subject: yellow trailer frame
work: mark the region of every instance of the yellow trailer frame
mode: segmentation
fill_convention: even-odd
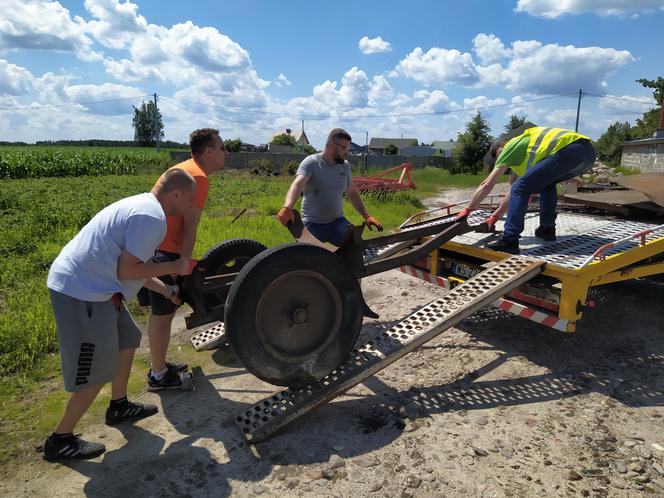
[[[591,288],[627,280],[664,274],[664,225],[630,220],[611,219],[575,213],[559,213],[558,226],[563,225],[563,230],[558,228],[558,241],[545,243],[534,238],[534,229],[538,223],[538,213],[528,213],[522,240],[522,255],[545,259],[546,267],[538,278],[546,296],[534,295],[532,283],[526,283],[516,292],[495,304],[505,310],[529,318],[535,317],[538,322],[566,332],[574,332],[578,321],[582,318],[584,309],[595,304],[587,297]],[[409,268],[401,267],[402,271],[445,287],[453,287],[473,274],[459,275],[459,267],[477,271],[488,263],[501,261],[511,255],[484,248],[484,244],[494,238],[495,234],[467,234],[456,238],[431,252],[426,259]],[[470,216],[469,225],[480,223],[491,213],[485,211],[476,211]],[[428,221],[435,223],[450,220],[447,216]],[[577,229],[567,233],[564,228],[576,224]],[[401,227],[407,231],[409,220]],[[418,226],[424,222],[420,213]],[[497,229],[502,229],[502,222],[498,222]],[[575,244],[583,249],[575,249]]]

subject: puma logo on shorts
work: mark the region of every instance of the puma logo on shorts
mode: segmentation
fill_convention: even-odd
[[[78,360],[78,367],[74,385],[82,385],[88,383],[88,378],[90,374],[94,355],[95,344],[85,342],[81,344]]]

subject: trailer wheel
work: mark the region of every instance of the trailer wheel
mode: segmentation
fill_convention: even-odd
[[[218,243],[207,251],[203,256],[199,262],[200,267],[205,268],[205,277],[239,272],[252,258],[266,249],[266,246],[254,240],[250,239],[239,238],[237,239],[231,239]],[[215,292],[205,294],[205,303],[209,310],[225,305],[229,287],[225,287]]]
[[[359,283],[340,257],[320,247],[298,243],[278,246],[263,252],[246,265],[235,280],[228,295],[225,311],[225,325],[229,341],[245,367],[254,375],[275,385],[300,387],[322,378],[344,362],[356,343],[362,324],[362,297]]]

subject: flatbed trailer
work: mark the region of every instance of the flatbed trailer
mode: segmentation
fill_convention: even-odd
[[[664,225],[583,215],[576,213],[560,213],[557,220],[557,240],[547,243],[533,237],[539,214],[528,213],[519,257],[483,248],[496,235],[483,222],[490,212],[478,211],[458,222],[449,206],[443,216],[432,217],[432,212],[421,213],[404,222],[397,233],[362,241],[362,227],[355,227],[352,235],[333,255],[324,249],[306,244],[289,244],[262,251],[253,241],[225,242],[210,252],[240,248],[243,255],[255,250],[258,254],[240,263],[237,255],[225,255],[213,265],[228,273],[215,269],[212,276],[204,276],[205,269],[189,280],[201,304],[204,298],[213,298],[212,305],[188,317],[191,324],[214,317],[225,300],[225,322],[199,334],[198,348],[217,342],[228,332],[231,345],[249,371],[275,385],[290,385],[234,415],[234,421],[246,441],[252,444],[262,441],[311,410],[331,400],[484,307],[492,305],[565,332],[573,332],[586,306],[592,306],[587,294],[592,287],[634,278],[664,274]],[[451,290],[385,331],[380,332],[363,344],[355,344],[362,321],[329,330],[330,321],[325,314],[336,307],[341,314],[363,302],[360,293],[345,304],[337,297],[359,289],[356,279],[395,268]],[[331,344],[344,343],[352,349],[324,363],[316,350],[308,345],[311,335]],[[326,283],[339,274],[346,274],[345,280],[331,286]],[[290,228],[294,236],[300,240],[302,228]],[[322,293],[313,286],[323,282],[327,291]],[[304,355],[299,353],[300,343],[308,348]],[[304,266],[307,255],[312,257],[310,266]],[[227,298],[223,290],[232,282]],[[295,369],[296,377],[290,376],[290,369]],[[248,335],[253,343],[243,343]],[[314,366],[319,373],[309,374]],[[253,347],[259,343],[265,351]],[[258,353],[264,359],[254,361]]]
[[[559,212],[557,219],[557,241],[545,242],[533,236],[539,222],[537,211],[526,214],[524,231],[520,241],[521,255],[547,262],[544,271],[537,277],[495,301],[493,305],[503,310],[563,332],[574,332],[583,312],[596,305],[589,293],[593,287],[631,279],[664,274],[664,227],[661,223],[629,220],[570,212]],[[479,273],[487,262],[502,260],[509,255],[484,248],[485,244],[495,239],[498,233],[484,233],[470,232],[458,236],[432,251],[424,258],[414,264],[401,266],[401,271],[439,286],[450,289]],[[402,224],[401,229],[407,231],[419,227],[449,221],[454,215],[426,219],[439,210],[417,214]],[[469,215],[469,224],[478,224],[490,215],[489,211],[478,210]],[[495,225],[498,232],[502,230],[504,222],[500,221]]]

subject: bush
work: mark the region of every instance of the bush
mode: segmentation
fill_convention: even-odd
[[[282,173],[281,169],[277,166],[273,165],[272,162],[266,159],[255,160],[249,161],[249,170],[250,174],[254,175],[267,176],[280,176]]]

